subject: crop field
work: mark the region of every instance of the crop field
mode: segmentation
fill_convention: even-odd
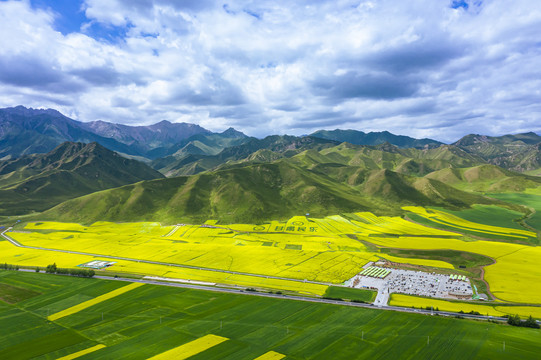
[[[510,193],[494,194],[490,194],[490,196],[504,201],[526,206],[534,209],[535,213],[530,218],[526,220],[526,223],[531,226],[540,231],[541,231],[541,190],[537,189],[528,189],[523,193]]]
[[[462,311],[466,313],[473,311],[485,315],[495,316],[516,315],[526,318],[531,315],[535,318],[541,318],[541,307],[536,307],[532,306],[528,307],[516,306],[499,306],[494,304],[488,305],[484,305],[477,303],[472,303],[452,301],[441,300],[401,294],[392,294],[390,299],[389,304],[395,306],[425,308],[430,307],[443,311],[458,312]]]
[[[506,359],[510,358],[537,359],[541,334],[539,330],[473,321],[315,303],[148,285],[134,289],[52,322],[46,320],[48,304],[54,304],[80,291],[97,296],[127,285],[122,282],[0,270],[0,283],[19,286],[41,294],[11,305],[0,301],[0,326],[4,333],[0,340],[0,359],[56,359],[93,349],[77,359],[145,359],[167,354],[171,351],[192,351],[194,355],[189,359],[280,359],[283,355],[289,359],[384,359],[393,358],[410,359],[427,358],[450,359]]]
[[[330,283],[340,283],[354,276],[368,261],[377,260],[376,254],[367,250],[355,237],[373,236],[393,234],[397,236],[407,234],[422,236],[456,236],[447,232],[428,228],[397,218],[386,217],[378,218],[368,213],[352,214],[351,219],[335,216],[322,219],[310,219],[298,216],[282,223],[277,222],[261,225],[237,224],[214,227],[190,225],[180,226],[174,232],[171,226],[162,226],[156,223],[140,223],[120,224],[100,222],[86,227],[76,224],[61,224],[52,222],[30,223],[24,228],[32,233],[13,232],[9,235],[25,245],[46,248],[92,253],[107,256],[120,256],[144,260],[187,265],[232,271]],[[421,260],[411,260],[416,264],[450,268],[448,263]],[[393,261],[408,262],[408,259],[393,258]],[[114,265],[117,270],[124,264]],[[376,219],[378,223],[371,223],[370,219]]]
[[[450,213],[434,209],[426,209],[422,207],[412,206],[403,207],[404,210],[409,211],[438,225],[442,225],[448,228],[453,228],[460,232],[461,231],[474,232],[481,236],[495,236],[499,238],[505,238],[521,240],[528,240],[528,238],[536,238],[537,234],[531,231],[524,229],[500,227],[501,226],[486,225],[481,223],[469,221]]]
[[[316,219],[297,215],[285,222],[272,221],[264,224],[241,224],[221,225],[213,219],[202,225],[163,226],[158,223],[117,223],[99,222],[87,227],[77,224],[50,222],[27,223],[23,232],[9,232],[10,236],[26,246],[91,253],[97,256],[64,253],[16,247],[6,241],[0,241],[0,262],[44,267],[54,259],[58,267],[74,267],[102,256],[121,256],[135,260],[108,259],[117,262],[106,272],[136,274],[278,290],[296,291],[304,294],[324,295],[329,284],[340,284],[357,274],[367,262],[383,258],[393,262],[449,270],[455,267],[449,262],[424,258],[410,258],[378,252],[377,246],[408,250],[452,250],[485,256],[494,260],[495,264],[486,266],[484,278],[489,284],[491,293],[501,301],[525,304],[541,304],[541,297],[535,286],[530,286],[541,277],[541,270],[536,263],[541,256],[541,248],[512,243],[483,240],[474,241],[457,233],[431,228],[396,217],[378,216],[365,212]],[[479,224],[439,210],[410,207],[406,209],[434,221],[444,223],[449,227],[469,229],[492,234],[501,234],[515,238],[526,238],[535,234],[525,229]],[[188,265],[194,268],[170,266],[166,264]],[[163,264],[149,264],[138,260],[159,262]],[[313,284],[304,280],[322,283]],[[372,243],[376,248],[366,246]]]
[[[470,222],[501,227],[525,230],[516,220],[521,218],[525,215],[519,212],[493,205],[478,205],[473,205],[471,209],[467,209],[456,211],[439,208],[436,209],[459,217]]]
[[[83,302],[61,311],[48,316],[47,319],[51,321],[57,320],[63,317],[71,315],[101,302],[107,300],[143,285],[142,283],[133,283],[111,291],[107,293],[94,298]]]

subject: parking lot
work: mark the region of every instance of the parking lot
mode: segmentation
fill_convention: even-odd
[[[375,278],[358,274],[346,283],[347,286],[358,288],[367,288],[377,290],[378,294],[374,304],[379,306],[386,305],[391,293],[397,293],[430,297],[448,299],[471,299],[473,293],[469,279],[461,280],[451,279],[450,275],[398,269],[387,268],[391,272],[384,278]],[[371,266],[373,264],[367,264],[365,267]]]

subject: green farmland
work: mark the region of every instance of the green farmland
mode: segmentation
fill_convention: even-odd
[[[53,322],[46,320],[48,314],[57,312],[126,285],[120,282],[8,271],[1,271],[0,283],[5,284],[4,289],[17,288],[17,295],[25,288],[29,292],[14,304],[0,301],[0,359],[54,359],[102,344],[106,347],[82,356],[77,359],[144,359],[164,352],[209,334],[229,339],[202,352],[189,359],[253,359],[271,350],[286,355],[288,359],[384,359],[395,358],[408,359],[427,358],[450,359],[506,359],[511,358],[538,359],[541,335],[539,330],[512,327],[508,325],[340,306],[184,289],[162,286],[145,285]]]

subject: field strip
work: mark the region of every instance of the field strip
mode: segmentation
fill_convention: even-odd
[[[76,313],[89,307],[122,294],[139,287],[145,284],[141,283],[133,283],[115,290],[114,290],[90,300],[84,302],[48,316],[48,320],[53,321],[72,314]]]
[[[278,360],[283,359],[286,355],[273,351],[270,351],[254,359],[255,360]]]
[[[151,360],[166,360],[170,359],[181,360],[186,359],[197,354],[217,345],[230,339],[223,337],[209,334],[180,346],[159,354],[148,359]]]
[[[106,346],[102,344],[98,344],[98,345],[79,351],[62,357],[57,359],[58,360],[69,360],[77,358],[87,354],[101,349],[106,347]]]
[[[320,282],[308,280],[304,280],[268,275],[226,270],[190,265],[163,262],[116,256],[92,253],[77,251],[48,248],[24,245],[20,243],[6,234],[12,228],[8,228],[1,233],[0,234],[3,237],[14,246],[24,248],[37,250],[58,252],[62,253],[82,255],[112,259],[130,261],[130,262],[169,266],[174,267],[198,270],[210,271],[235,275],[243,275],[262,278],[282,280],[293,281],[303,283],[307,283],[330,286],[335,284],[328,282]]]

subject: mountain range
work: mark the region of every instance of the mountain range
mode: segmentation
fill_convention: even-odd
[[[307,213],[318,216],[354,211],[370,211],[380,214],[401,214],[403,205],[439,206],[456,209],[466,208],[476,204],[494,204],[523,211],[520,207],[487,197],[486,193],[520,191],[541,186],[541,177],[534,176],[540,169],[541,137],[533,133],[494,137],[469,134],[451,145],[428,139],[416,139],[387,132],[370,133],[354,130],[322,130],[306,136],[272,135],[259,140],[231,128],[217,134],[193,124],[175,124],[165,121],[149,126],[129,126],[97,121],[86,123],[73,120],[54,110],[36,110],[20,107],[0,109],[0,153],[4,160],[0,161],[0,215],[15,215],[41,212],[38,217],[88,223],[99,220],[121,221],[144,220],[171,222],[199,222],[211,218],[227,221],[261,221]]]
[[[26,155],[16,159],[0,161],[0,214],[17,215],[37,211],[42,211],[63,201],[79,196],[144,180],[163,178],[163,175],[141,162],[125,158],[95,142],[90,144],[65,142],[46,154],[38,154]]]

